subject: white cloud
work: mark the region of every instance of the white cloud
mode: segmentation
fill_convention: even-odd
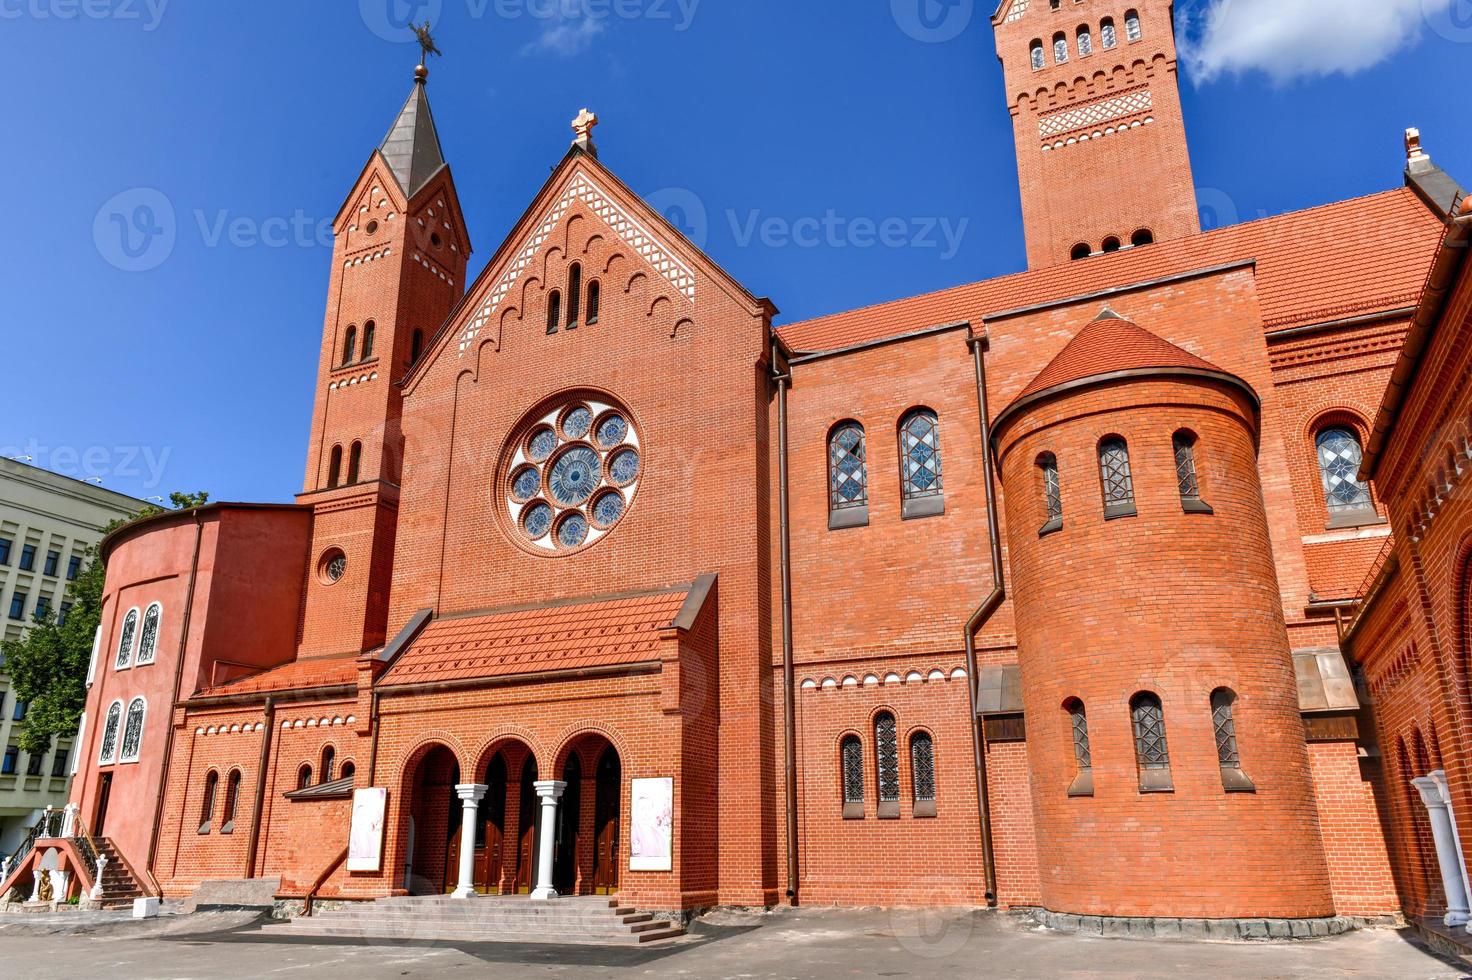
[[[1453,0],[1201,0],[1183,14],[1181,52],[1197,80],[1208,81],[1221,75],[1262,71],[1279,84],[1296,78],[1355,73],[1375,65],[1415,42],[1428,19],[1444,12]]]
[[[577,9],[569,5],[560,16],[550,19],[542,28],[539,37],[525,46],[522,53],[550,53],[563,56],[573,56],[585,52],[593,44],[593,39],[605,29],[605,20],[588,15],[586,9]]]

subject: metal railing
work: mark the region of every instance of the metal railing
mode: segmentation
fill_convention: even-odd
[[[1381,549],[1371,564],[1364,579],[1353,595],[1358,601],[1346,618],[1341,636],[1342,641],[1353,631],[1369,606],[1372,595],[1389,562],[1393,558],[1397,537],[1392,533],[1386,537]]]

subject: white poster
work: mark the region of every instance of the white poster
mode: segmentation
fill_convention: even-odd
[[[351,872],[363,871],[375,872],[380,870],[383,838],[383,829],[386,806],[386,788],[365,788],[354,791],[347,870]]]
[[[631,780],[632,809],[631,814],[630,871],[671,871],[673,856],[673,778],[646,778]]]

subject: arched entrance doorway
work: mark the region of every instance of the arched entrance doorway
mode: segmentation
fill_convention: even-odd
[[[581,841],[583,764],[575,751],[569,755],[560,778],[567,784],[559,805],[555,838],[556,848],[554,862],[553,886],[561,895],[575,894],[578,886],[578,866]]]
[[[518,795],[518,856],[515,881],[517,894],[529,894],[535,884],[534,880],[538,848],[538,818],[541,810],[534,785],[539,777],[535,758],[529,755],[523,764]]]
[[[594,822],[594,845],[592,889],[595,894],[614,894],[618,889],[619,875],[621,796],[621,761],[614,745],[608,744],[599,757],[595,779]]]
[[[505,754],[497,750],[482,773],[482,781],[488,790],[478,805],[475,833],[475,855],[471,865],[475,890],[482,894],[498,894],[501,889],[505,860],[505,834],[508,791],[508,767]],[[456,884],[454,877],[458,872],[461,835],[457,833],[451,838],[447,864],[451,871],[451,879],[446,890],[453,890]]]
[[[455,754],[444,745],[433,745],[422,750],[418,759],[405,769],[404,794],[411,802],[404,839],[404,887],[412,894],[438,894],[454,888],[456,871],[451,861],[451,841],[458,838],[461,821],[461,809],[454,788],[459,779],[459,766]]]

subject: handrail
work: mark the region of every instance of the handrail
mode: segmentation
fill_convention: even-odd
[[[346,862],[349,850],[346,845],[335,859],[331,862],[327,866],[314,882],[304,899],[303,916],[311,916],[314,902],[318,892],[335,871]]]

